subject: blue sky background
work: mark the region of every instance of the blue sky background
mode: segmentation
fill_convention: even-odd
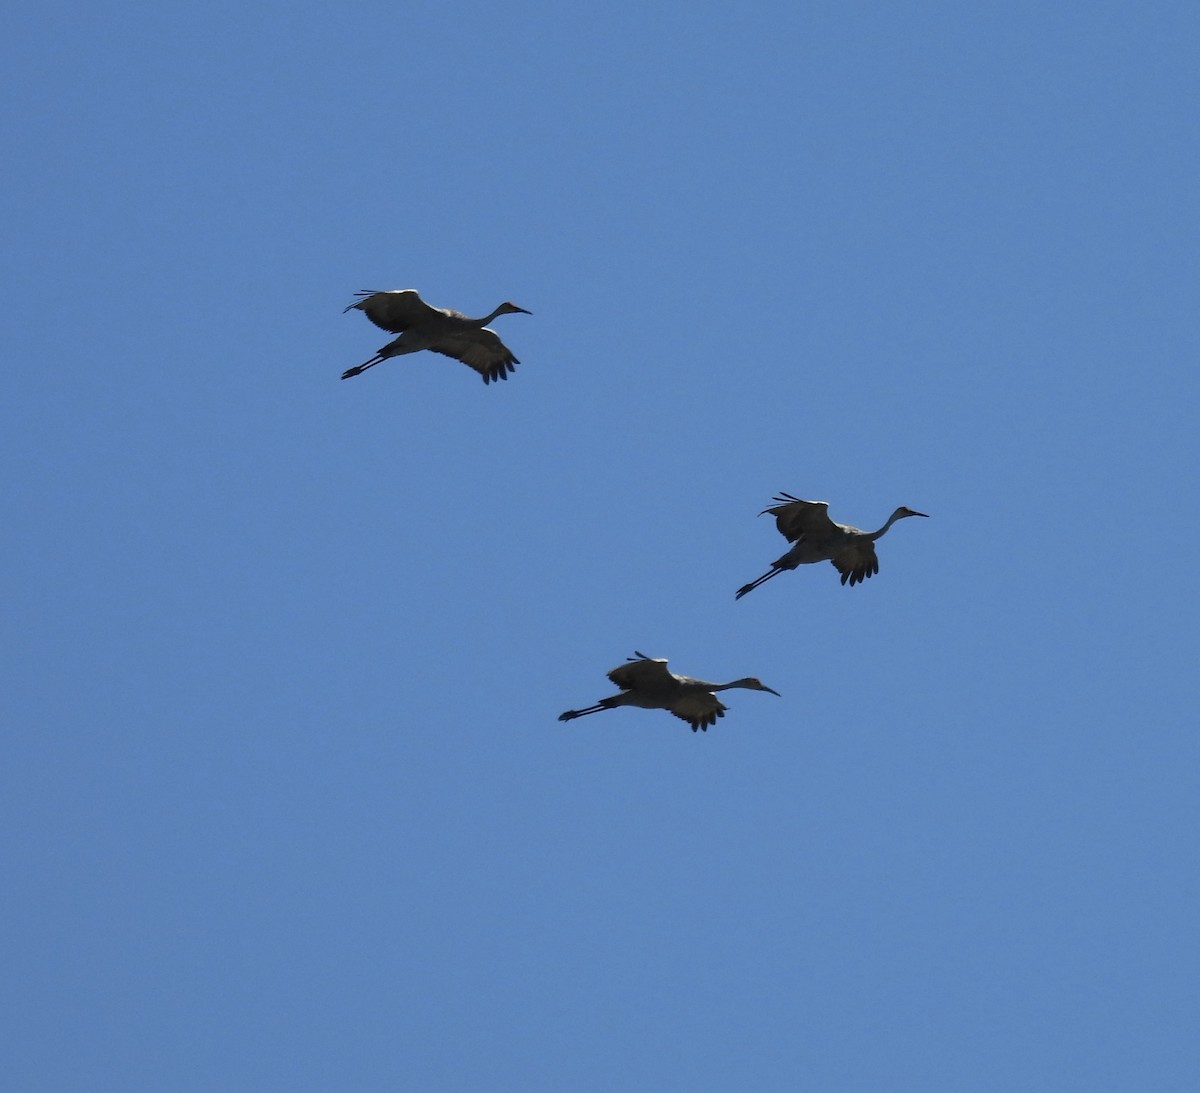
[[[1200,14],[1192,3],[400,4],[227,4],[28,5],[9,14],[3,50],[6,396],[0,404],[8,648],[4,661],[2,1084],[20,1090],[1194,1090],[1200,1082],[1196,736],[1197,66]],[[389,338],[344,307],[357,289],[414,287],[434,304],[482,315],[507,298],[533,311],[495,324],[523,363],[509,383],[486,387],[462,365],[423,353],[338,381]],[[762,509],[778,490],[830,501],[833,518],[873,529],[900,503],[932,515],[896,526],[880,545],[881,574],[851,590],[824,564],[784,575],[736,604],[732,595],[785,549]],[[783,697],[733,691],[727,718],[703,735],[662,713],[622,710],[562,725],[555,716],[612,692],[603,674],[637,648],[706,679],[758,675]]]

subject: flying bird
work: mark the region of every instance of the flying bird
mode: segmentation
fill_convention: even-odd
[[[734,688],[741,688],[778,693],[755,678],[749,677],[726,683],[714,683],[675,674],[667,670],[667,659],[654,659],[635,651],[635,655],[606,674],[610,681],[621,689],[620,693],[601,700],[595,705],[579,710],[569,710],[560,715],[559,720],[563,721],[622,706],[632,706],[645,709],[665,709],[690,724],[693,732],[704,731],[726,712],[727,707],[713,693]]]
[[[879,566],[874,544],[900,518],[928,515],[904,506],[897,508],[880,529],[870,533],[848,525],[837,524],[829,518],[827,502],[801,500],[783,492],[773,499],[778,503],[758,515],[769,513],[775,516],[778,530],[794,546],[772,564],[771,570],[738,590],[734,599],[740,598],[777,574],[804,564],[830,560],[841,575],[841,583],[853,586],[878,572]]]
[[[502,303],[484,318],[471,318],[458,311],[433,307],[424,302],[415,289],[364,291],[355,294],[362,297],[343,310],[360,309],[376,327],[401,335],[380,349],[373,358],[344,372],[341,379],[351,378],[391,357],[428,350],[457,359],[479,373],[485,383],[507,379],[519,361],[487,324],[501,314],[531,313],[511,302]]]

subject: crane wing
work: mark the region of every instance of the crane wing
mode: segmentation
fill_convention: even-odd
[[[668,660],[648,658],[638,652],[634,657],[628,658],[628,662],[613,669],[607,675],[611,682],[623,690],[643,689],[649,692],[674,687],[676,683],[675,677],[667,669]]]
[[[795,542],[806,534],[823,539],[837,531],[837,527],[828,516],[828,502],[800,500],[784,492],[773,499],[777,504],[764,510],[760,515],[770,513],[775,517],[779,532],[790,542]]]
[[[413,327],[440,321],[455,315],[452,311],[432,307],[423,301],[415,289],[383,291],[363,291],[356,294],[360,299],[348,306],[345,310],[357,309],[362,311],[372,323],[385,330],[400,334]]]
[[[841,584],[852,586],[879,572],[878,558],[872,542],[864,540],[845,547],[830,560],[841,575]]]
[[[458,360],[480,373],[485,384],[495,381],[507,380],[508,374],[515,371],[515,365],[520,363],[495,332],[488,328],[446,332],[438,335],[427,347],[431,350]]]
[[[677,699],[669,708],[674,715],[689,723],[694,731],[705,730],[715,724],[717,719],[724,716],[727,708],[715,695],[709,692],[691,692]]]

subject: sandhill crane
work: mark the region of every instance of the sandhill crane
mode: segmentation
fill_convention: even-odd
[[[589,714],[622,706],[631,706],[647,709],[665,709],[690,724],[693,732],[705,730],[726,712],[727,708],[713,693],[734,688],[745,688],[779,694],[755,678],[749,677],[726,683],[714,683],[675,674],[667,670],[667,659],[654,659],[635,651],[635,656],[606,674],[611,682],[621,688],[621,693],[601,700],[596,705],[580,710],[569,710],[560,715],[559,720],[566,721]]]
[[[362,298],[344,308],[344,312],[354,309],[361,310],[375,326],[401,335],[379,350],[375,357],[344,372],[341,379],[350,378],[389,358],[427,349],[459,360],[480,373],[485,384],[495,380],[506,380],[519,361],[487,325],[499,315],[530,312],[510,302],[501,303],[491,314],[481,318],[471,318],[455,310],[434,308],[423,301],[415,289],[384,291],[363,291],[355,294]]]
[[[830,560],[841,574],[841,583],[853,586],[878,572],[878,562],[874,544],[900,518],[928,515],[903,506],[897,508],[881,528],[873,532],[866,532],[854,527],[835,523],[828,517],[828,502],[800,500],[785,492],[773,499],[779,503],[764,510],[759,515],[770,513],[776,517],[778,530],[795,546],[773,563],[770,571],[740,588],[735,595],[736,600],[779,573],[804,564]]]

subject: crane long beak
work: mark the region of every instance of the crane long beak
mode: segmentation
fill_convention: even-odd
[[[778,697],[782,697],[778,692],[771,688],[765,685],[762,685],[762,690],[769,692]]]

